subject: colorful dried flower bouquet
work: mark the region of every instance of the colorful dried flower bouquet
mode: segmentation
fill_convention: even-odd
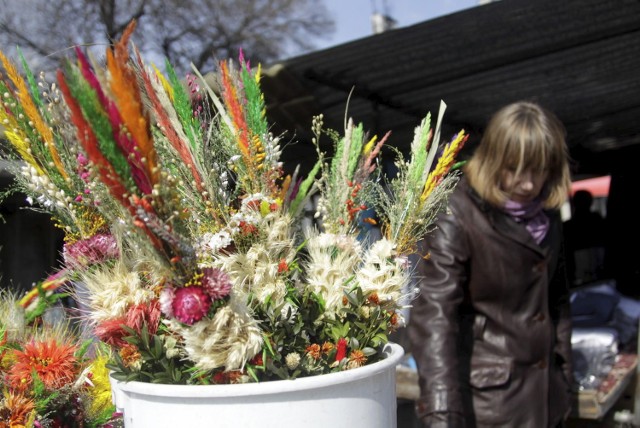
[[[13,294],[6,291],[0,291],[0,389],[2,393],[0,400],[0,427],[92,427],[115,428],[123,425],[122,418],[112,403],[111,388],[106,365],[109,359],[109,351],[103,352],[104,347],[98,347],[94,355],[88,354],[89,343],[83,343],[65,323],[52,324],[42,323],[36,326],[27,322],[24,311]]]
[[[4,54],[0,58],[6,75],[0,83],[5,108],[0,113],[15,163],[16,187],[54,217],[65,232],[64,272],[79,288],[78,297],[88,308],[85,316],[97,338],[112,347],[114,358],[109,366],[115,379],[178,384],[233,383],[288,379],[350,369],[381,360],[388,335],[404,323],[399,310],[409,304],[411,272],[407,260],[419,237],[428,231],[459,177],[450,169],[467,136],[462,132],[440,148],[438,130],[431,130],[429,114],[416,129],[409,160],[397,153],[398,176],[387,180],[379,173],[378,156],[387,137],[369,139],[361,126],[349,121],[343,135],[323,128],[321,115],[312,124],[318,156],[316,166],[303,178],[297,169],[290,175],[284,175],[279,137],[271,135],[259,82],[260,74],[241,57],[237,66],[231,61],[220,62],[215,85],[208,85],[196,69],[185,86],[167,62],[166,76],[155,67],[149,67],[129,41],[133,24],[100,65],[81,51],[57,73],[55,84],[34,77],[23,59],[24,80]],[[383,237],[374,242],[358,237],[369,207],[377,212]],[[304,208],[315,194],[321,227],[303,227]],[[320,150],[319,138],[331,138],[335,150],[330,158]]]

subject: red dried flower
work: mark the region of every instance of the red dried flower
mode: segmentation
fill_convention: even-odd
[[[258,353],[250,360],[250,364],[257,366],[263,366],[264,364],[262,353]]]
[[[127,323],[125,317],[119,317],[99,322],[94,329],[94,334],[102,341],[114,347],[121,347],[127,344],[122,338],[129,334],[121,327]]]
[[[159,300],[154,300],[150,302],[131,306],[127,312],[125,324],[129,327],[134,329],[138,332],[141,331],[143,324],[146,324],[149,333],[153,335],[156,332],[159,325],[161,314]]]
[[[211,305],[211,298],[207,295],[202,287],[185,287],[175,290],[175,295],[172,304],[172,309],[175,317],[184,324],[191,325],[200,320],[207,314]]]
[[[278,267],[278,273],[282,273],[287,271],[288,269],[288,265],[285,259],[281,259],[279,262]]]
[[[96,327],[94,332],[98,338],[106,343],[116,347],[122,347],[128,343],[122,338],[130,334],[122,327],[125,325],[140,333],[144,324],[146,324],[149,334],[155,334],[159,325],[161,316],[160,305],[157,299],[145,304],[133,305],[129,307],[125,316],[115,318],[101,322]]]
[[[347,354],[347,342],[345,338],[340,338],[337,343],[336,348],[337,346],[337,353],[336,351],[335,361],[338,362],[345,358]]]
[[[220,372],[215,373],[212,378],[214,384],[224,384],[228,383],[228,380],[226,375],[224,371],[220,371]]]

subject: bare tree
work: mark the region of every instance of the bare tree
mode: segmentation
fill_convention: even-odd
[[[323,3],[315,0],[92,0],[0,0],[0,45],[6,52],[18,45],[29,61],[42,61],[38,65],[42,67],[54,67],[72,46],[101,46],[99,52],[103,52],[105,45],[119,38],[126,25],[134,18],[139,22],[132,41],[147,55],[161,62],[166,57],[179,71],[187,71],[191,62],[202,71],[213,69],[217,60],[237,57],[241,48],[251,61],[265,63],[311,50],[315,45],[314,40],[331,35],[335,30],[335,24]]]

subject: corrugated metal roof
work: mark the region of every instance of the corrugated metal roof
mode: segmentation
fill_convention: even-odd
[[[556,112],[568,129],[568,143],[576,163],[576,173],[607,173],[610,168],[609,154],[640,143],[640,2],[636,0],[503,0],[456,13],[408,27],[392,30],[328,49],[289,59],[270,69],[263,81],[269,114],[277,129],[295,130],[299,141],[310,141],[311,115],[323,112],[327,126],[340,130],[343,126],[348,101],[348,115],[374,133],[393,132],[390,144],[405,148],[411,141],[414,128],[429,111],[435,117],[441,98],[448,106],[443,137],[448,137],[462,127],[472,133],[471,144],[477,139],[491,114],[504,104],[523,99],[536,101]],[[290,148],[288,156],[295,158],[303,157],[308,147],[302,143]]]

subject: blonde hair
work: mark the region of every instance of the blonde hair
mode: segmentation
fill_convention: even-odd
[[[569,157],[565,139],[566,131],[559,119],[551,112],[532,102],[516,102],[504,107],[494,114],[489,122],[478,147],[464,168],[465,174],[470,184],[483,199],[496,206],[503,206],[509,197],[500,187],[502,172],[508,168],[515,171],[516,176],[525,171],[546,171],[548,175],[542,193],[545,208],[559,208],[567,200],[570,187]]]

